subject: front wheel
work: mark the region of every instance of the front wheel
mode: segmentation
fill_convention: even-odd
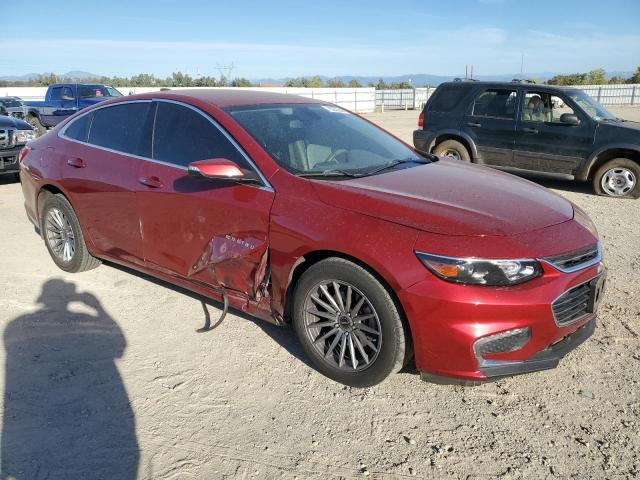
[[[301,277],[296,287],[293,302],[293,325],[304,350],[317,370],[333,380],[353,387],[366,387],[374,385],[401,369],[411,349],[409,335],[396,305],[386,288],[367,270],[349,261],[339,258],[329,258],[313,265]]]
[[[630,198],[636,198],[640,197],[640,165],[632,160],[624,158],[617,158],[609,161],[602,165],[596,172],[593,178],[593,183],[594,189],[597,194],[615,197]]]

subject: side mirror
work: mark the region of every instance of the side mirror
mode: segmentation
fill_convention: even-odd
[[[224,158],[214,158],[193,162],[188,165],[188,172],[191,177],[201,179],[219,180],[228,181],[241,181],[245,179],[245,175],[236,163]]]
[[[575,114],[567,113],[565,113],[560,116],[560,122],[569,125],[578,125],[580,124],[580,120],[578,118]]]

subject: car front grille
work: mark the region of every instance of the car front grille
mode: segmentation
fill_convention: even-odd
[[[553,314],[557,324],[560,326],[565,326],[578,320],[589,314],[588,309],[591,292],[591,282],[586,282],[571,289],[565,292],[552,303]]]
[[[559,270],[565,272],[572,272],[581,269],[599,262],[601,259],[601,248],[599,244],[596,244],[582,249],[567,253],[544,258],[542,259]]]
[[[6,148],[15,146],[15,129],[11,128],[6,128],[4,129],[0,129],[0,148]]]

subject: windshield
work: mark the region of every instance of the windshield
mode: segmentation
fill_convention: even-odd
[[[2,105],[7,108],[21,107],[22,106],[21,102],[11,98],[0,98],[0,105]]]
[[[311,104],[270,104],[257,106],[230,107],[225,109],[270,155],[280,166],[295,174],[310,174],[326,172],[341,173],[347,175],[373,173],[376,169],[404,159],[403,165],[413,160],[424,163],[425,159],[408,147],[388,134],[364,120],[340,108],[331,105]]]
[[[591,97],[581,90],[567,90],[566,92],[569,97],[574,101],[594,120],[601,120],[605,119],[614,120],[618,118],[603,107],[603,106]]]
[[[89,98],[112,97],[121,97],[122,95],[119,91],[112,87],[103,85],[78,85],[78,90],[80,98]]]

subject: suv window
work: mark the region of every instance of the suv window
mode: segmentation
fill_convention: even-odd
[[[150,148],[151,138],[147,124],[147,117],[151,104],[150,102],[138,102],[134,103],[119,104],[95,110],[88,138],[88,142],[95,145],[105,147],[123,153],[146,157],[150,157]]]
[[[93,115],[91,114],[86,114],[77,119],[73,121],[65,128],[64,135],[69,138],[84,142],[86,142],[90,124],[90,121]]]
[[[516,104],[517,92],[513,89],[488,89],[479,94],[476,98],[473,105],[472,115],[477,116],[510,119],[514,119]]]
[[[558,96],[545,92],[527,91],[524,96],[521,116],[521,120],[525,121],[555,123],[562,123],[560,120],[561,115],[567,113],[574,114],[574,110],[570,107]]]
[[[153,158],[165,162],[185,167],[191,162],[208,159],[219,158],[225,158],[236,163],[243,169],[254,171],[239,151],[211,121],[202,114],[185,106],[164,102],[158,102],[153,138]]]
[[[467,93],[467,89],[458,87],[448,86],[437,90],[434,94],[434,97],[432,101],[429,105],[429,110],[435,112],[450,112],[457,106],[462,98]]]

